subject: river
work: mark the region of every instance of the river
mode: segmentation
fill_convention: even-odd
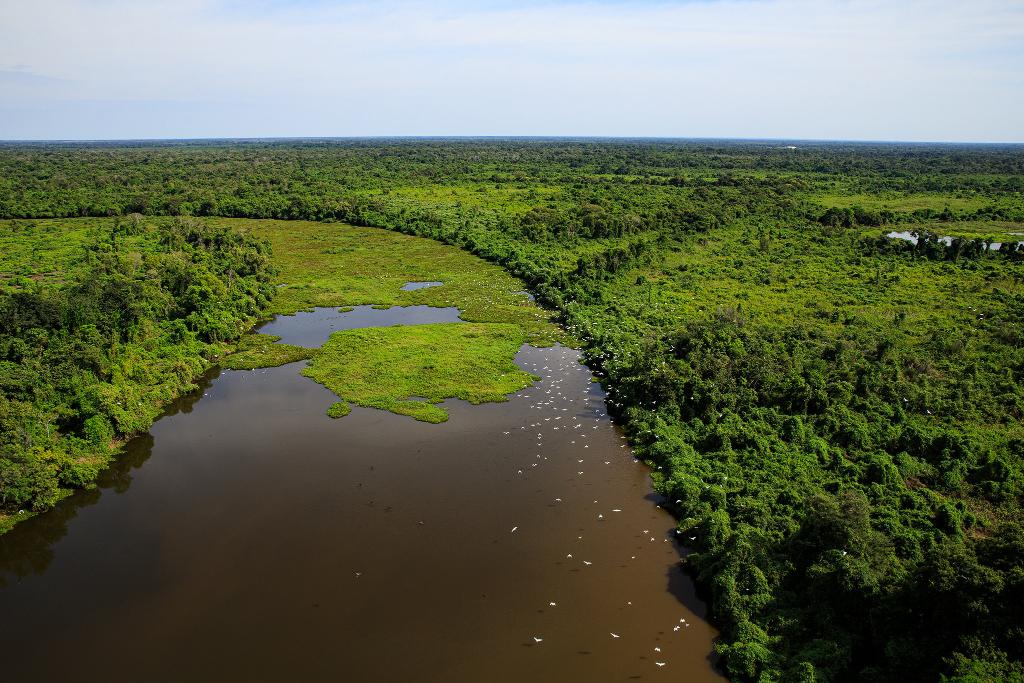
[[[445,403],[451,419],[436,425],[360,406],[338,421],[324,415],[336,396],[300,374],[302,362],[264,370],[210,372],[198,391],[181,399],[104,474],[97,490],[79,492],[50,512],[25,521],[0,539],[0,656],[4,680],[204,681],[208,680],[513,681],[722,680],[711,664],[714,633],[683,569],[670,515],[657,506],[646,467],[633,459],[622,436],[606,415],[603,393],[573,349],[522,347],[516,363],[543,379],[505,402],[474,406],[454,399]],[[363,324],[433,321],[423,310],[361,308],[343,315],[329,309],[280,318],[262,329],[297,343],[320,344],[332,330]],[[438,319],[457,319],[457,311],[436,308]]]

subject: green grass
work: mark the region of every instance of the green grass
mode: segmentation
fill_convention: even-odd
[[[53,219],[0,221],[0,289],[14,290],[23,288],[32,282],[59,285],[70,279],[81,270],[81,259],[92,234],[108,232],[113,224],[112,219],[100,218],[82,218],[78,219]],[[128,254],[153,247],[145,235],[122,237],[124,247]],[[145,225],[167,220],[146,218]]]
[[[1016,285],[980,267],[972,270],[958,269],[943,261],[918,261],[908,264],[904,258],[864,258],[852,245],[860,234],[853,231],[836,232],[820,227],[777,228],[767,251],[762,251],[755,233],[739,224],[703,236],[686,238],[679,248],[655,266],[638,269],[617,282],[611,297],[620,307],[633,306],[639,317],[681,321],[710,314],[722,307],[739,307],[750,324],[772,326],[795,321],[811,322],[835,332],[846,326],[842,321],[830,322],[827,314],[838,309],[885,325],[898,312],[903,312],[906,329],[919,331],[924,338],[945,321],[969,326],[995,289],[1016,289]],[[649,305],[646,292],[635,288],[635,278],[642,275],[653,284]],[[862,234],[882,235],[891,229],[874,228]],[[922,302],[943,302],[940,307]],[[911,225],[892,229],[913,229]]]
[[[632,270],[609,287],[608,299],[635,327],[635,336],[683,326],[689,321],[721,316],[734,318],[770,338],[779,330],[801,325],[826,338],[842,339],[853,329],[868,329],[898,333],[902,352],[932,359],[936,369],[935,385],[955,385],[959,365],[976,363],[1006,350],[991,339],[993,333],[1006,334],[1009,323],[998,322],[1010,317],[1009,300],[1024,290],[1018,269],[995,255],[967,264],[886,256],[865,257],[856,244],[860,234],[881,235],[890,229],[836,231],[818,226],[777,228],[767,251],[763,251],[755,233],[738,224],[700,236],[688,237],[660,263]],[[980,417],[968,427],[973,435],[987,442],[1024,438],[1024,425],[1016,420],[990,422]],[[965,349],[945,356],[934,357],[937,341],[951,337],[964,340]],[[924,415],[920,422],[968,429],[961,418]],[[641,288],[635,284],[640,276],[649,284]],[[961,388],[964,397],[972,395],[964,383]],[[614,320],[599,323],[611,328]]]
[[[360,329],[335,332],[321,349],[314,354],[303,374],[326,386],[344,401],[328,410],[332,418],[347,414],[346,403],[386,410],[427,422],[437,423],[446,421],[449,414],[438,403],[449,398],[459,398],[474,404],[506,401],[507,395],[531,385],[538,378],[519,369],[512,360],[524,341],[523,331],[515,325],[503,324],[445,323],[439,324]]]
[[[575,343],[552,319],[552,314],[528,300],[524,283],[501,269],[453,246],[385,230],[322,222],[236,219],[204,219],[208,222],[256,235],[272,243],[277,289],[268,314],[289,314],[319,306],[346,308],[367,304],[379,307],[418,305],[459,308],[464,320],[481,325],[424,326],[436,329],[396,328],[390,332],[370,331],[365,333],[390,335],[402,349],[430,341],[439,351],[433,367],[397,363],[419,391],[409,394],[439,401],[452,396],[474,401],[504,400],[506,393],[522,388],[524,375],[511,363],[522,342],[542,347],[558,342]],[[33,279],[58,283],[70,275],[91,233],[110,231],[113,219],[86,218],[3,222],[0,231],[0,287],[20,288]],[[258,334],[245,335],[230,354],[219,360],[222,368],[239,370],[272,367],[310,358],[317,350],[277,343],[279,338]],[[372,405],[430,421],[443,421],[446,412],[430,403],[409,402],[406,395],[391,395],[395,373],[378,373],[363,380],[356,390],[340,394],[360,405]],[[410,281],[442,281],[442,286],[404,292],[400,288]],[[140,237],[123,237],[124,248],[135,253],[150,246]],[[494,385],[490,373],[500,365],[509,380]],[[172,218],[146,218],[146,223],[161,224]],[[341,407],[332,409],[332,416],[341,416]],[[331,374],[340,377],[335,362]]]
[[[525,341],[536,346],[546,346],[558,341],[571,343],[565,332],[552,322],[552,314],[531,302],[522,292],[524,284],[501,269],[455,247],[430,240],[400,234],[380,229],[355,227],[343,224],[296,221],[219,219],[212,222],[250,231],[272,243],[275,264],[279,269],[277,293],[269,313],[286,314],[321,306],[342,307],[361,305],[395,306],[422,305],[460,308],[464,320],[475,322],[515,324],[525,332]],[[442,281],[444,286],[402,292],[401,287],[411,281]]]
[[[371,196],[393,198],[397,203],[412,207],[428,203],[440,210],[473,207],[484,209],[492,209],[520,214],[525,213],[535,206],[559,197],[561,190],[557,188],[513,183],[492,183],[449,185],[410,186],[394,188],[385,195],[376,192]]]
[[[240,370],[275,366],[311,358],[304,373],[334,391],[343,400],[329,408],[330,417],[342,417],[350,411],[348,403],[377,408],[435,423],[447,420],[447,412],[435,404],[452,397],[476,403],[506,400],[507,395],[529,385],[535,379],[515,366],[514,357],[524,342],[537,346],[573,341],[551,319],[551,314],[527,299],[524,284],[501,269],[453,246],[374,228],[360,228],[343,224],[293,221],[219,219],[215,222],[251,232],[272,242],[278,287],[270,313],[286,314],[321,306],[345,308],[369,304],[378,307],[421,305],[459,308],[466,323],[440,324],[361,329],[334,333],[322,349],[308,349],[276,343],[279,338],[255,333],[242,339],[236,352],[225,359],[221,367]],[[441,286],[411,291],[400,290],[409,281],[442,281]]]
[[[279,343],[280,336],[254,333],[244,336],[237,346],[235,352],[224,358],[221,362],[221,367],[225,369],[238,370],[248,370],[259,368],[275,367],[309,358],[315,350],[308,348]]]
[[[965,197],[955,196],[948,193],[892,193],[881,194],[814,194],[811,199],[827,208],[850,208],[857,206],[872,210],[888,210],[904,212],[912,212],[919,209],[929,209],[940,211],[947,207],[955,211],[962,210],[976,210],[989,204],[991,200],[982,196]]]

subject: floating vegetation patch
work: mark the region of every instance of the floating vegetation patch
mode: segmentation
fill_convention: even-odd
[[[303,347],[279,343],[280,336],[262,334],[250,334],[241,338],[235,352],[222,359],[221,368],[233,370],[249,370],[257,368],[275,367],[309,358],[317,350]]]
[[[312,358],[303,374],[326,386],[347,403],[386,410],[427,422],[439,423],[448,420],[447,410],[437,404],[449,398],[462,399],[474,404],[505,401],[507,395],[531,385],[538,378],[518,368],[512,360],[525,339],[522,329],[509,324],[451,323],[381,328],[368,328],[336,332]],[[329,415],[339,417],[349,412],[345,402],[330,407]]]

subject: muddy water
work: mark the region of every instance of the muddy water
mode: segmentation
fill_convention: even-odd
[[[209,376],[199,392],[180,401],[106,473],[99,489],[66,500],[54,512],[27,521],[0,539],[0,660],[5,681],[48,681],[69,676],[109,681],[170,680],[524,681],[719,680],[709,661],[713,637],[671,537],[672,519],[654,504],[646,469],[635,461],[604,412],[603,394],[572,350],[523,348],[516,360],[543,380],[504,403],[475,406],[449,400],[450,421],[437,426],[358,406],[340,421],[324,416],[335,396],[299,374],[302,364]],[[301,327],[303,317],[278,319]]]

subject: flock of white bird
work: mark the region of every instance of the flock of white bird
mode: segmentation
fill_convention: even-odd
[[[557,346],[557,356],[545,365],[525,363],[524,369],[542,377],[542,382],[520,392],[514,397],[530,400],[530,408],[537,411],[537,416],[531,423],[519,426],[520,431],[534,430],[536,436],[534,457],[517,469],[516,477],[525,477],[532,469],[542,466],[548,458],[544,450],[545,429],[550,439],[561,436],[578,449],[576,477],[586,477],[588,463],[586,451],[590,446],[586,441],[594,430],[608,427],[607,412],[600,408],[593,412],[593,420],[581,416],[587,413],[579,408],[581,401],[585,407],[593,397],[588,386],[580,392],[570,392],[565,386],[567,380],[579,371],[580,352]],[[668,665],[668,661],[659,661],[664,657],[661,646],[655,645],[653,649],[655,664],[659,669]],[[691,625],[684,617],[672,626],[672,632],[677,633]],[[612,359],[612,355],[602,353],[594,358],[600,362]],[[532,635],[533,644],[538,645],[544,642],[542,635]],[[614,405],[614,387],[609,386],[608,402]],[[645,528],[642,533],[651,542],[658,540]],[[572,332],[585,339],[589,336],[577,328],[571,328]],[[580,558],[581,565],[588,568],[594,564],[591,560]],[[618,633],[609,630],[610,640],[619,640],[622,636]],[[519,524],[512,526],[509,533],[514,534],[521,529]],[[622,508],[610,508],[610,514],[622,513]],[[595,466],[612,464],[612,460],[602,460]],[[620,448],[626,449],[625,437],[621,436]],[[596,519],[603,522],[605,515],[599,512]],[[503,436],[511,438],[513,431],[504,431]],[[549,601],[548,607],[557,607],[556,601]],[[566,559],[574,559],[573,553],[566,553]],[[556,496],[554,503],[562,503],[562,498]],[[363,572],[356,572],[356,578],[360,577]],[[577,541],[583,541],[583,536],[578,536]]]
[[[519,426],[520,431],[535,431],[536,440],[533,458],[516,470],[516,477],[525,477],[531,469],[542,466],[548,459],[544,449],[545,438],[551,439],[560,436],[578,449],[576,477],[586,478],[588,460],[584,449],[591,447],[586,441],[594,430],[608,426],[607,413],[602,408],[597,409],[591,421],[579,407],[581,393],[584,405],[593,397],[588,386],[581,392],[570,392],[565,384],[573,369],[578,369],[579,353],[561,347],[555,360],[548,360],[546,364],[525,362],[523,368],[542,377],[541,383],[515,394],[515,398],[530,400],[529,409],[539,411],[533,422]],[[678,633],[691,625],[684,617],[672,626],[672,633]],[[657,660],[663,658],[661,646],[653,646],[653,652]],[[538,645],[544,642],[544,637],[538,634],[532,636],[533,643]],[[642,533],[651,542],[658,540],[645,528]],[[586,567],[593,566],[593,561],[580,558],[580,562]],[[609,631],[610,639],[615,640],[622,638],[619,633]],[[658,668],[667,666],[668,661],[655,661]],[[513,437],[513,431],[503,431],[503,437]],[[610,508],[610,513],[622,513],[622,508]],[[516,524],[509,532],[515,534],[521,527]],[[604,521],[604,512],[597,514],[597,521]],[[601,460],[603,465],[610,465],[612,460]],[[561,503],[563,498],[555,497],[553,503]],[[573,553],[566,553],[566,559],[574,559]],[[551,600],[548,607],[555,607],[557,603]],[[626,443],[621,443],[620,448],[626,449]],[[577,540],[582,541],[583,537],[578,535]]]

